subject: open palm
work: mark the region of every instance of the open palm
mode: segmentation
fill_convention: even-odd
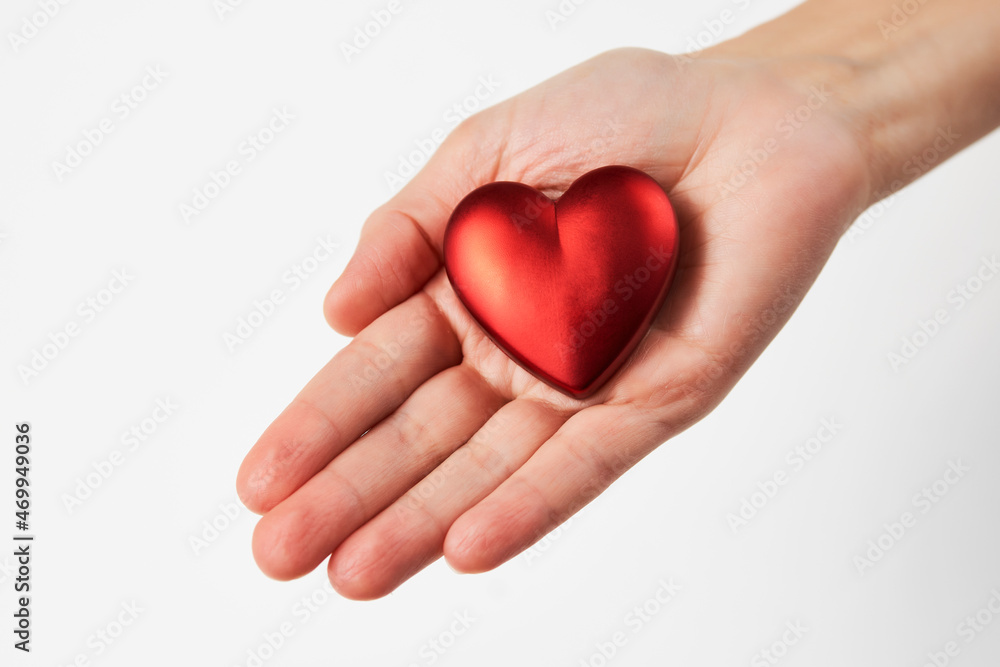
[[[355,255],[328,295],[325,315],[335,329],[356,337],[317,374],[260,438],[240,468],[237,490],[248,508],[264,515],[255,529],[253,551],[261,570],[279,580],[303,576],[328,557],[330,582],[347,598],[368,599],[384,595],[443,554],[455,570],[488,571],[524,550],[596,496],[636,461],[713,409],[783,325],[817,275],[847,224],[871,197],[865,162],[844,101],[834,98],[819,81],[840,75],[833,66],[803,62],[763,63],[709,58],[679,59],[652,51],[629,49],[602,54],[459,125],[411,183],[367,220]],[[557,392],[518,367],[490,341],[457,300],[440,264],[443,232],[452,208],[473,188],[499,179],[528,183],[555,198],[584,172],[608,164],[626,164],[647,172],[668,191],[680,221],[680,262],[674,284],[650,331],[622,369],[593,396],[579,401]]]

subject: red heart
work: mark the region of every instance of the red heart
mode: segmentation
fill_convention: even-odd
[[[556,203],[534,188],[515,182],[494,182],[470,192],[455,208],[444,235],[444,260],[448,278],[463,304],[492,340],[512,359],[547,384],[580,399],[594,392],[621,366],[645,333],[667,294],[677,263],[678,230],[673,208],[659,183],[641,171],[625,166],[606,166],[582,175]]]

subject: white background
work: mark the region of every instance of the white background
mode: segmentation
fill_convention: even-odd
[[[0,422],[0,542],[13,545],[13,423],[29,420],[33,435],[33,653],[13,650],[11,548],[0,547],[1,664],[68,665],[81,654],[94,665],[255,665],[250,655],[286,622],[295,631],[263,665],[429,665],[428,648],[463,612],[475,619],[434,665],[748,665],[793,622],[808,628],[780,665],[920,665],[952,639],[962,650],[950,665],[995,665],[1000,654],[1000,617],[967,643],[956,627],[1000,590],[1000,451],[998,443],[1000,280],[989,282],[958,311],[948,292],[975,275],[983,258],[1000,254],[1000,136],[986,139],[908,188],[868,218],[865,234],[844,240],[797,314],[718,411],[650,456],[538,548],[488,574],[460,577],[439,561],[381,601],[343,601],[325,585],[325,567],[291,584],[271,581],[258,572],[250,553],[253,516],[234,504],[236,467],[261,432],[314,372],[347,342],[322,320],[321,298],[347,260],[365,216],[391,194],[384,175],[436,128],[452,129],[444,114],[491,74],[502,85],[487,102],[493,104],[603,50],[628,44],[681,52],[725,7],[735,10],[724,39],[785,11],[793,2],[671,2],[590,0],[553,30],[545,14],[559,2],[402,1],[403,11],[349,64],[338,47],[386,3],[247,2],[220,18],[211,0],[151,3],[104,0],[68,3],[16,52],[6,36],[39,10],[36,0],[7,0],[0,16],[0,134],[0,328],[2,339]],[[296,118],[188,225],[178,211],[229,159],[241,159],[239,145],[283,106]],[[844,426],[738,533],[726,521],[775,471],[791,469],[785,453],[815,435],[825,417]],[[895,371],[886,358],[942,307],[951,318],[908,364]],[[854,559],[906,510],[918,519],[874,566],[860,573]],[[235,352],[223,340],[276,287],[288,298]],[[52,167],[107,116],[115,129],[61,182]],[[959,459],[969,470],[929,512],[921,513],[911,499]],[[294,291],[282,277],[328,235],[341,248]],[[17,370],[71,321],[81,331],[27,383]],[[141,83],[148,65],[169,73],[123,121],[112,109],[113,100]],[[71,512],[64,499],[117,448],[125,460]],[[121,435],[151,416],[159,398],[180,407],[132,452]],[[77,311],[122,269],[135,278],[90,322]],[[677,596],[638,625],[627,614],[657,594],[661,578],[682,586]],[[98,654],[95,638],[132,601],[142,609],[134,623]],[[597,649],[621,630],[628,640],[609,661]],[[324,602],[306,619],[299,601],[311,595]]]

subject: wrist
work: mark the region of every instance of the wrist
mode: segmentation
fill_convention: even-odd
[[[764,75],[797,93],[790,100],[811,100],[818,90],[822,96],[821,108],[813,107],[813,114],[822,114],[828,130],[834,132],[855,147],[856,159],[848,160],[843,166],[854,176],[850,180],[858,184],[857,198],[851,204],[857,207],[855,215],[890,193],[885,191],[886,160],[880,158],[879,136],[874,119],[879,117],[876,92],[880,89],[881,68],[876,63],[829,55],[773,55],[766,53],[751,54],[737,39],[710,50],[705,56],[715,59],[731,60]]]
[[[830,113],[837,115],[859,146],[870,186],[869,205],[905,186],[1000,124],[1000,51],[995,46],[1000,40],[1000,16],[990,0],[953,0],[952,4],[924,5],[914,14],[893,18],[893,4],[884,0],[810,0],[788,13],[745,34],[707,50],[713,57],[751,59],[797,86],[827,85],[834,92]]]

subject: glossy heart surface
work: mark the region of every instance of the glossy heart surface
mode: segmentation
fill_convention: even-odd
[[[663,188],[647,174],[627,166],[606,166],[581,175],[556,202],[524,183],[496,182],[478,188],[465,197],[454,210],[444,235],[444,263],[451,285],[470,314],[499,348],[530,373],[557,389],[580,399],[593,393],[616,372],[642,338],[662,305],[677,267],[678,228],[674,210]]]

